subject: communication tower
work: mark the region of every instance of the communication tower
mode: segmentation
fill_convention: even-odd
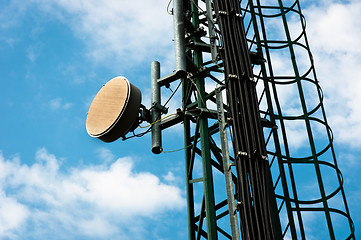
[[[95,98],[88,113],[87,128],[90,135],[107,142],[123,137],[137,127],[140,121],[148,121],[152,125],[139,136],[152,132],[152,153],[162,153],[162,130],[183,122],[188,221],[188,239],[309,239],[313,237],[320,239],[355,239],[354,230],[343,187],[343,178],[336,161],[332,131],[327,121],[323,101],[323,94],[318,81],[305,29],[306,23],[298,0],[269,1],[253,0],[173,0],[174,34],[176,70],[165,77],[160,77],[160,62],[152,62],[151,69],[152,105],[148,110],[142,104],[139,90],[124,78],[115,78],[105,85]],[[182,92],[182,104],[177,111],[167,118],[161,116],[167,113],[166,105],[161,103],[161,89],[176,81]],[[214,174],[217,170],[224,176],[223,195],[216,194]],[[200,158],[202,163],[202,176],[197,175],[194,169],[196,158]],[[310,226],[309,221],[310,216],[317,221],[317,226]],[[206,86],[215,86],[212,91],[206,92]],[[196,210],[195,203],[201,202],[201,208]],[[228,138],[233,144],[228,147]]]

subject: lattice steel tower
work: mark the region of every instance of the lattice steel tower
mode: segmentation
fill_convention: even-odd
[[[174,34],[176,68],[174,72],[164,77],[160,76],[160,62],[152,62],[152,106],[150,111],[141,106],[141,119],[151,123],[151,127],[138,137],[152,131],[152,151],[157,154],[162,152],[162,130],[180,123],[184,125],[184,141],[189,239],[241,239],[245,240],[282,239],[355,239],[353,223],[351,219],[343,187],[343,178],[336,162],[332,131],[327,121],[323,104],[323,94],[318,82],[305,28],[306,24],[298,0],[248,0],[173,0]],[[89,133],[105,141],[112,141],[137,127],[138,121],[133,127],[128,119],[135,118],[134,106],[140,107],[140,92],[123,77],[112,81],[95,102],[93,119],[88,116]],[[123,94],[134,93],[123,105],[123,110],[127,115],[122,124],[110,123],[111,127],[122,129],[109,130],[107,124],[103,133],[99,134],[99,121],[105,118],[97,112],[107,101],[108,92],[114,97],[116,87]],[[178,89],[182,89],[182,103],[177,112],[166,118],[161,118],[167,111],[161,100],[161,89],[174,82],[178,82]],[[202,175],[194,171],[195,162],[200,159],[202,166]],[[228,147],[228,138],[233,143]],[[198,209],[195,203],[201,203]],[[222,95],[227,96],[225,102]],[[223,174],[213,174],[217,171]]]
[[[161,117],[160,88],[178,80],[182,87],[182,106],[174,117],[158,122],[152,126],[153,153],[161,152],[161,130],[183,121],[189,231],[189,239],[309,239],[313,237],[320,239],[355,239],[353,226],[343,188],[343,180],[335,158],[332,131],[327,122],[323,102],[323,95],[317,79],[305,29],[305,20],[298,1],[224,0],[173,0],[176,64],[175,72],[160,79],[158,62],[152,63],[153,105],[152,109],[153,123]],[[219,185],[214,179],[213,171],[220,171],[225,177],[225,189],[223,197],[214,188]],[[193,169],[197,156],[202,159],[203,175],[197,176]],[[229,154],[228,137],[232,140],[233,153]],[[196,199],[196,192],[203,191],[202,199]],[[200,209],[195,210],[195,202],[202,202]],[[215,86],[213,91],[206,92],[206,86]],[[224,91],[228,101],[223,102],[222,97]],[[311,226],[310,218],[318,223]]]

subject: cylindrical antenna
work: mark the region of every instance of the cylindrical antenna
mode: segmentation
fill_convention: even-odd
[[[186,66],[185,45],[185,34],[184,36],[185,30],[184,25],[183,4],[183,0],[174,0],[173,10],[174,18],[174,38],[175,50],[175,54],[176,72],[181,74],[185,76],[187,71],[186,70]]]
[[[162,142],[161,135],[160,122],[156,122],[160,119],[161,113],[161,112],[158,106],[160,106],[161,101],[161,97],[160,86],[158,83],[158,79],[160,78],[160,63],[156,61],[153,61],[151,65],[151,99],[152,103],[151,114],[151,122],[153,123],[151,128],[152,142],[152,151],[154,154],[158,154],[162,152]]]

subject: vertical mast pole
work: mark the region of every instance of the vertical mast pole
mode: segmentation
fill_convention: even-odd
[[[194,201],[193,184],[189,181],[193,178],[191,169],[192,167],[192,160],[191,151],[189,147],[187,147],[191,144],[190,121],[185,115],[183,119],[184,133],[185,159],[186,186],[187,201],[188,231],[188,240],[195,240],[195,230],[194,219],[195,215],[194,210]],[[184,17],[184,13],[183,0],[174,0],[173,3],[174,30],[175,57],[176,67],[176,73],[181,73],[185,76],[187,71],[186,66],[185,44],[185,40]],[[187,94],[188,84],[183,80],[182,89],[182,107],[184,108],[188,103]]]
[[[156,154],[158,154],[162,152],[162,144],[161,133],[160,124],[161,123],[157,122],[160,118],[161,113],[158,107],[159,106],[160,106],[161,99],[160,86],[158,83],[158,79],[160,78],[160,63],[156,61],[154,61],[151,65],[151,99],[152,103],[151,116],[151,122],[155,124],[152,125],[152,132],[151,130],[152,140],[152,152]]]
[[[203,180],[204,187],[205,209],[206,213],[207,233],[207,239],[212,240],[218,239],[217,232],[214,191],[211,160],[209,140],[208,124],[208,120],[206,116],[199,115],[198,119],[200,130],[200,137],[202,156]],[[197,93],[198,107],[199,109],[206,108],[205,87],[204,77],[196,77],[196,81],[195,85]],[[192,22],[195,29],[198,29],[199,25],[198,0],[192,0],[191,6],[192,16]],[[202,67],[203,63],[202,52],[200,51],[194,50],[194,57],[193,61],[198,69]],[[193,40],[195,44],[201,42],[199,37],[195,36]]]

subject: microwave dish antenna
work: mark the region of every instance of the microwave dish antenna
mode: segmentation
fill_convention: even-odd
[[[96,95],[91,104],[87,115],[86,124],[86,128],[89,135],[105,142],[112,142],[125,135],[132,129],[136,128],[139,123],[137,120],[138,119],[141,106],[141,91],[124,77],[119,76],[112,79],[103,86]]]

